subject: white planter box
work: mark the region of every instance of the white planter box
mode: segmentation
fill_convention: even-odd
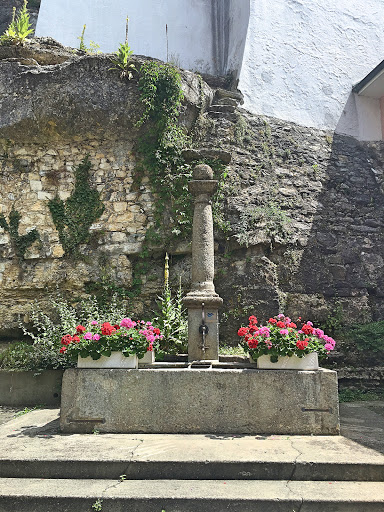
[[[143,357],[139,359],[139,365],[145,364],[146,365],[154,364],[155,362],[155,351],[147,351]]]
[[[133,355],[126,357],[120,352],[112,352],[110,357],[104,356],[97,360],[92,359],[90,356],[85,358],[78,357],[78,361],[77,366],[79,368],[127,368],[129,369],[138,368],[138,357],[135,355]]]
[[[270,359],[270,355],[264,355],[257,358],[257,367],[261,369],[273,369],[296,370],[316,370],[319,368],[318,359],[318,354],[315,352],[308,354],[301,358],[294,355],[290,357],[286,356],[279,357],[277,362],[273,363]]]

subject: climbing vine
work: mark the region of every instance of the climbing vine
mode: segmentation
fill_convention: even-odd
[[[20,259],[24,259],[26,251],[34,242],[40,239],[39,232],[35,229],[33,229],[24,235],[19,235],[19,226],[21,218],[21,214],[16,210],[13,207],[10,213],[8,223],[3,214],[0,214],[0,227],[9,233],[11,243],[16,255]]]
[[[144,107],[143,112],[137,124],[139,126],[146,125],[146,130],[139,139],[138,146],[138,152],[141,157],[141,163],[136,170],[138,179],[146,171],[149,176],[151,187],[154,192],[155,213],[154,218],[154,226],[147,231],[147,239],[148,243],[163,241],[166,246],[181,235],[188,237],[191,226],[191,220],[189,215],[190,205],[187,183],[191,175],[191,166],[187,164],[182,156],[182,151],[188,141],[187,135],[177,122],[184,96],[181,89],[181,79],[178,71],[172,64],[150,61],[141,65],[139,83],[140,99]]]
[[[64,255],[68,257],[71,256],[75,258],[79,256],[79,244],[89,243],[91,235],[89,229],[94,222],[99,219],[104,211],[105,207],[100,198],[99,192],[91,187],[89,181],[89,171],[91,167],[91,163],[88,154],[75,170],[75,184],[74,189],[71,195],[65,202],[57,196],[49,202],[48,206],[54,223],[59,235],[59,239],[64,251]]]

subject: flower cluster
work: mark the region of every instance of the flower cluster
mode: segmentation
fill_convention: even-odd
[[[112,351],[121,351],[126,357],[135,354],[140,358],[144,355],[146,351],[152,351],[158,347],[159,342],[162,338],[161,331],[150,322],[146,322],[142,320],[137,322],[129,318],[125,318],[118,324],[112,324],[108,322],[100,323],[95,320],[91,321],[88,326],[78,325],[76,331],[73,335],[67,334],[62,337],[60,352],[66,353],[72,358],[76,360],[79,355],[84,358],[90,356],[94,359],[98,359],[102,356],[110,356]]]
[[[277,361],[278,356],[290,356],[294,355],[301,357],[312,352],[317,352],[320,359],[325,357],[335,346],[335,341],[330,337],[326,335],[322,329],[314,328],[311,321],[303,322],[299,317],[297,324],[283,314],[277,316],[269,319],[266,326],[259,325],[256,316],[249,316],[249,326],[238,329],[238,335],[243,338],[242,342],[245,350],[250,354],[253,359],[256,359],[262,355],[270,355],[272,361]]]

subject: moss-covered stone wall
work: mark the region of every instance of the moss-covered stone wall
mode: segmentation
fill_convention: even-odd
[[[194,139],[195,150],[232,156],[215,203],[216,289],[224,299],[221,328],[222,342],[236,343],[236,331],[252,311],[262,320],[283,310],[293,318],[297,315],[329,325],[384,319],[383,248],[383,147],[381,143],[369,144],[274,119],[251,115],[237,104],[242,95],[217,89],[218,81],[211,81],[212,88],[192,73],[181,72],[182,86],[185,96],[179,122]],[[0,211],[7,219],[13,207],[21,213],[20,235],[37,228],[41,237],[27,250],[24,261],[17,259],[7,231],[0,230],[0,337],[17,332],[18,314],[27,315],[31,299],[47,300],[47,292],[58,286],[73,300],[106,282],[129,290],[134,283],[134,269],[142,252],[145,233],[153,221],[154,190],[150,188],[149,169],[141,169],[141,181],[134,180],[138,162],[137,143],[140,133],[135,124],[142,110],[136,80],[124,81],[111,71],[109,57],[82,55],[51,42],[34,42],[24,49],[0,47]],[[65,201],[74,189],[74,170],[87,153],[91,156],[90,185],[98,190],[105,207],[104,213],[92,226],[92,242],[81,245],[82,259],[65,258],[47,205],[56,194]],[[181,275],[183,288],[188,292],[190,276],[190,246],[185,242],[166,247],[161,241],[146,246],[146,271],[141,274],[140,294],[132,301],[133,313],[151,312],[162,285],[164,251],[171,253],[171,278],[176,284]]]

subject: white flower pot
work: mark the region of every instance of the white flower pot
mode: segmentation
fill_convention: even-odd
[[[139,366],[143,364],[147,365],[154,364],[155,362],[155,351],[151,350],[153,351],[147,351],[143,357],[141,358],[139,358]]]
[[[308,354],[301,358],[294,355],[292,356],[279,356],[277,362],[271,362],[269,355],[264,355],[257,358],[257,367],[260,369],[272,369],[295,370],[317,370],[319,367],[318,358],[318,354],[315,352]]]
[[[136,354],[126,357],[120,352],[116,351],[111,353],[111,356],[101,356],[100,359],[95,360],[90,357],[83,358],[79,356],[77,366],[79,368],[122,368],[131,369],[138,368],[138,358]]]

